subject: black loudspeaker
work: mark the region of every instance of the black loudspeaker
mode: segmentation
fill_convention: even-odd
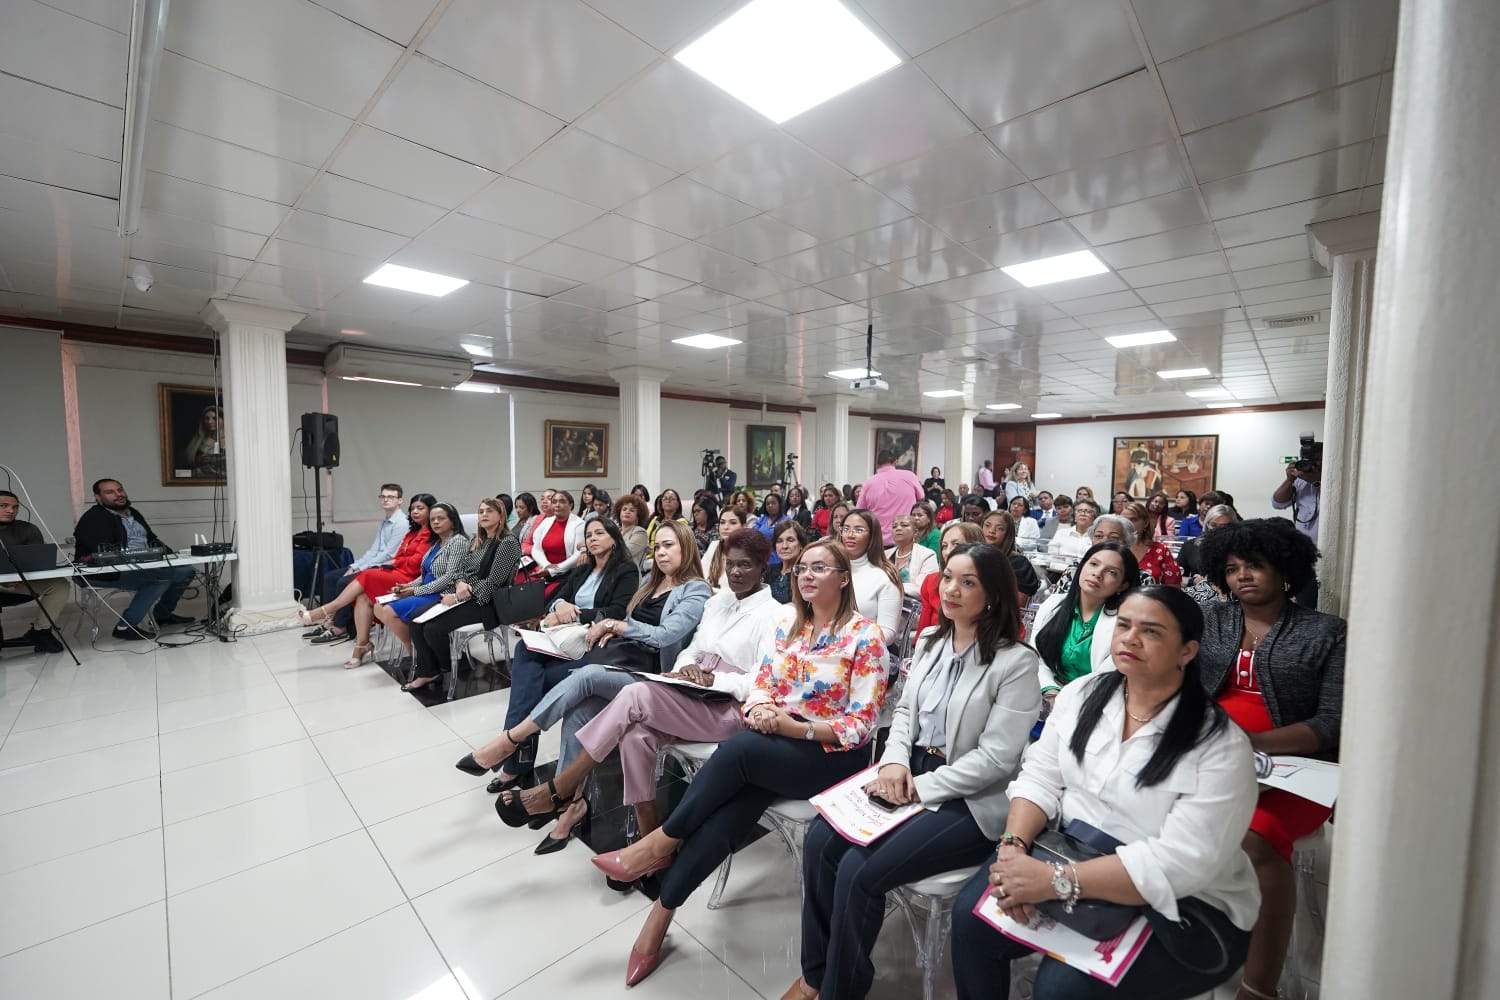
[[[339,464],[340,447],[338,431],[338,417],[332,414],[320,413],[305,413],[301,416],[302,452],[302,464],[309,468],[336,468]]]

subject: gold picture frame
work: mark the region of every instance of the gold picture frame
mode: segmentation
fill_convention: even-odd
[[[603,477],[608,475],[609,441],[609,426],[605,423],[547,420],[544,425],[544,475],[549,478],[570,478]]]

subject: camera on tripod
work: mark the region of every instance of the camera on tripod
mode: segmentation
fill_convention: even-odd
[[[700,476],[706,478],[714,473],[716,460],[721,454],[721,450],[714,448],[706,448],[702,450],[702,462],[700,472]]]
[[[783,478],[788,487],[799,484],[796,472],[796,464],[800,457],[795,453],[787,453],[785,457]]]
[[[1298,473],[1307,474],[1322,464],[1324,444],[1315,440],[1315,435],[1300,435],[1299,457],[1293,464]]]

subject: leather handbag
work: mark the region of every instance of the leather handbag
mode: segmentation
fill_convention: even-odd
[[[1055,922],[1097,941],[1109,940],[1124,932],[1135,918],[1142,914],[1143,907],[1092,899],[1079,899],[1069,913],[1062,900],[1045,900],[1036,904],[1038,911]],[[1113,849],[1103,850],[1093,845],[1085,830],[1098,832],[1088,825],[1073,820],[1065,830],[1046,830],[1035,838],[1030,853],[1032,857],[1048,864],[1077,865],[1113,853]]]
[[[540,618],[545,611],[546,599],[544,582],[539,580],[497,588],[494,592],[492,602],[498,624],[510,625]]]
[[[588,651],[588,626],[577,623],[567,623],[543,628],[542,631],[569,660],[581,660]]]

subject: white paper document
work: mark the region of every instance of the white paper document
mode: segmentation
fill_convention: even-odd
[[[382,605],[388,604],[398,599],[397,595],[387,593],[376,598],[376,603]]]
[[[822,817],[842,836],[853,843],[863,846],[867,845],[899,826],[921,812],[924,808],[921,803],[908,803],[887,811],[873,803],[863,788],[877,777],[879,766],[873,766],[808,799]]]
[[[1258,780],[1263,787],[1275,788],[1331,808],[1337,799],[1339,778],[1339,764],[1296,756],[1278,756],[1273,757],[1274,770],[1271,776]]]
[[[1138,916],[1121,935],[1107,941],[1097,941],[1041,916],[1037,927],[1029,927],[1012,920],[1001,911],[991,891],[987,889],[973,912],[1003,934],[1112,986],[1116,986],[1139,955],[1151,933],[1150,925],[1144,916]]]
[[[441,600],[412,620],[416,623],[424,623],[430,621],[455,608],[467,602],[463,601],[452,604],[443,603]]]

